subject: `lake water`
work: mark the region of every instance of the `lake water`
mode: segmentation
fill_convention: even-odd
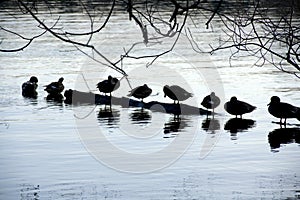
[[[90,59],[70,45],[66,45],[46,34],[23,51],[15,53],[0,53],[0,77],[1,81],[0,122],[0,199],[171,199],[300,199],[300,155],[298,121],[294,119],[288,120],[287,130],[272,121],[279,122],[267,112],[267,105],[271,96],[277,95],[284,101],[300,106],[299,80],[293,76],[279,72],[272,66],[266,65],[262,68],[251,67],[254,61],[252,57],[243,57],[230,66],[228,59],[229,52],[220,52],[213,55],[199,54],[192,50],[186,37],[182,36],[173,52],[159,59],[149,68],[144,67],[150,60],[126,59],[122,65],[128,74],[128,81],[118,73]],[[112,94],[118,97],[125,96],[130,88],[146,83],[153,89],[152,95],[144,101],[173,102],[163,96],[162,87],[166,84],[179,84],[193,93],[194,97],[183,103],[200,107],[201,100],[213,89],[222,97],[222,103],[215,118],[191,115],[181,115],[179,120],[172,115],[138,108],[127,108],[112,104],[112,113],[103,105],[70,105],[45,100],[47,94],[42,90],[44,85],[63,77],[65,88],[98,93],[96,83],[107,77],[108,73],[121,79],[121,87]],[[116,61],[120,54],[136,40],[142,41],[138,27],[121,13],[117,13],[111,20],[107,28],[92,40],[105,56]],[[243,116],[244,120],[241,124],[245,126],[231,131],[227,130],[233,117],[224,112],[222,105],[233,95],[256,106],[257,110]],[[37,25],[28,15],[19,15],[17,20],[10,15],[16,10],[8,7],[0,11],[0,26],[17,30],[27,36],[33,35],[41,31],[33,28]],[[209,42],[217,41],[220,27],[217,21],[214,25],[215,32],[205,29],[206,19],[199,18],[197,29],[190,25],[194,32],[194,37],[201,49],[207,49]],[[29,79],[32,74],[39,78],[38,96],[36,100],[22,98],[20,85]],[[69,16],[62,15],[60,26],[73,31],[82,29],[88,20],[76,12]],[[170,41],[163,46],[151,46],[134,51],[135,55],[157,51],[170,46]],[[19,43],[14,37],[1,31],[1,37],[10,43],[2,43],[8,47],[16,47]],[[53,22],[56,18],[54,14],[48,23]]]

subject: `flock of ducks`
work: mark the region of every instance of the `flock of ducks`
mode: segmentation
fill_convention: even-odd
[[[281,102],[279,97],[273,95],[269,104],[268,110],[270,114],[277,118],[280,118],[280,124],[286,124],[286,118],[297,118],[300,122],[300,108],[287,103]],[[224,104],[224,108],[229,114],[242,117],[242,115],[254,111],[256,107],[245,102],[238,100],[234,95],[230,100]],[[193,94],[188,92],[180,86],[176,85],[170,86],[166,85],[163,87],[164,97],[168,97],[174,101],[174,104],[179,104],[180,101],[184,101],[189,98],[193,97]],[[104,93],[105,95],[109,93],[111,98],[111,93],[116,90],[120,87],[120,81],[116,78],[111,77],[113,76],[108,76],[108,78],[98,83],[97,86],[100,92]],[[38,80],[34,75],[28,81],[22,84],[22,94],[24,97],[35,98],[37,97],[37,92],[36,92]],[[131,97],[132,96],[138,99],[140,99],[143,103],[143,99],[151,95],[152,89],[147,86],[149,85],[145,84],[135,88],[131,90],[127,96]],[[64,88],[63,82],[64,78],[59,78],[58,82],[53,82],[49,84],[44,86],[46,91],[51,97],[60,96]],[[202,101],[201,105],[207,109],[212,109],[212,113],[214,113],[214,109],[219,106],[221,102],[219,97],[213,92],[211,94],[206,96]]]

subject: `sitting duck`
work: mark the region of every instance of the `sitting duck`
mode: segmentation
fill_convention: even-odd
[[[278,96],[272,96],[271,99],[270,103],[268,105],[268,110],[270,114],[277,118],[280,118],[280,124],[282,124],[282,118],[283,120],[284,118],[284,122],[283,124],[286,124],[286,119],[289,118],[297,118],[300,122],[300,108],[292,105],[288,103],[282,102]]]
[[[109,74],[108,79],[102,81],[97,84],[97,88],[98,88],[100,92],[103,92],[106,96],[107,92],[108,94],[109,92],[111,97],[111,93],[116,90],[120,87],[120,81],[116,78],[114,76],[114,78],[110,75]]]
[[[206,98],[205,96],[201,104],[201,105],[208,109],[213,109],[213,113],[214,113],[214,109],[218,106],[219,106],[220,102],[220,98],[217,96],[216,96],[214,92],[211,92],[211,94],[206,96]]]
[[[37,98],[37,94],[38,94],[36,90],[38,86],[38,81],[37,77],[33,76],[29,79],[29,81],[23,83],[22,86],[22,94],[24,97],[33,98]]]
[[[189,98],[193,96],[193,94],[188,92],[184,89],[177,85],[174,85],[170,86],[166,85],[163,87],[164,97],[168,96],[170,99],[174,100],[174,104],[175,104],[177,100],[178,105],[179,103],[179,101],[183,101],[188,99]]]
[[[249,113],[256,109],[256,107],[249,104],[245,102],[237,100],[238,99],[234,96],[232,97],[231,97],[230,101],[226,102],[224,105],[225,110],[230,114],[237,116],[240,115],[241,119],[243,114]]]
[[[141,99],[142,103],[143,101],[143,99],[149,96],[150,96],[151,92],[152,94],[152,89],[147,86],[147,84],[143,84],[145,85],[139,86],[135,88],[128,92],[131,92],[126,96],[130,96],[128,97],[132,96],[136,98]]]
[[[61,93],[64,89],[63,80],[65,79],[61,77],[57,82],[53,82],[49,84],[44,86],[45,88],[44,90],[48,92],[50,96],[60,95]]]

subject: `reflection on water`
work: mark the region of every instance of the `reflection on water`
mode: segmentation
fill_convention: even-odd
[[[62,94],[53,94],[55,95],[51,94],[48,94],[46,98],[47,101],[51,101],[59,103],[62,103],[64,98]]]
[[[152,117],[150,111],[146,109],[140,108],[133,110],[130,114],[130,118],[132,122],[132,124],[146,125],[147,124],[151,123],[151,119]]]
[[[250,119],[234,118],[232,118],[228,120],[224,126],[224,130],[228,130],[231,134],[231,138],[232,140],[236,140],[238,138],[236,137],[238,132],[242,132],[248,130],[249,128],[253,128],[255,125],[255,121]]]
[[[108,128],[117,128],[119,124],[120,120],[120,111],[116,109],[114,109],[110,106],[106,106],[105,104],[104,108],[102,107],[100,107],[97,117],[99,123],[107,127]]]
[[[268,138],[269,143],[272,151],[274,152],[278,152],[274,149],[280,148],[282,143],[283,144],[296,143],[300,144],[300,128],[278,128],[280,129],[275,129],[269,133]]]
[[[38,184],[37,186],[30,184],[24,184],[20,185],[21,189],[20,190],[20,194],[21,200],[28,200],[30,199],[35,200],[39,199],[39,195],[40,189]]]
[[[214,134],[216,130],[220,130],[220,123],[218,119],[212,118],[213,119],[209,118],[205,118],[207,119],[203,120],[202,125],[202,129],[212,134]]]
[[[164,132],[164,138],[170,138],[175,137],[178,133],[179,132],[183,131],[188,125],[188,119],[185,118],[179,115],[174,115],[174,116],[170,118],[168,122],[165,123]]]

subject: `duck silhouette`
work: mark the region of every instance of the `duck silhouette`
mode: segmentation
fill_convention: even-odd
[[[268,105],[268,110],[270,114],[277,118],[280,118],[280,124],[282,124],[282,118],[283,120],[284,118],[284,122],[283,124],[286,124],[286,119],[289,118],[297,118],[300,122],[300,108],[292,105],[288,103],[282,102],[281,102],[279,97],[277,96],[272,96],[271,99],[270,103]]]
[[[188,99],[189,98],[193,96],[193,94],[188,92],[184,89],[177,85],[174,85],[170,86],[166,85],[163,87],[164,97],[168,96],[170,99],[174,100],[174,104],[175,104],[177,100],[178,105],[179,103],[179,101],[183,101]]]
[[[45,88],[44,90],[48,92],[49,94],[49,95],[53,96],[61,94],[61,93],[64,89],[63,80],[65,79],[61,77],[57,82],[53,82],[49,84],[44,86]]]
[[[208,95],[205,97],[204,98],[201,104],[204,107],[208,109],[213,109],[213,113],[214,113],[214,109],[218,106],[219,106],[220,102],[220,98],[218,96],[217,97],[213,91],[210,95]]]
[[[107,92],[108,94],[109,92],[111,97],[111,93],[116,90],[120,87],[120,82],[117,78],[113,78],[110,74],[108,77],[108,79],[102,81],[97,84],[97,88],[98,88],[100,92],[103,92],[106,96]]]
[[[143,84],[145,85],[139,86],[135,88],[130,91],[128,92],[131,92],[127,95],[128,97],[132,96],[136,98],[141,99],[142,103],[143,101],[143,99],[147,97],[152,93],[152,89],[147,86],[147,84]]]
[[[224,108],[229,114],[237,116],[240,115],[241,119],[243,114],[249,113],[256,109],[256,107],[249,104],[245,102],[237,100],[238,99],[234,96],[232,97],[231,97],[230,101],[229,101],[224,104]]]
[[[24,97],[33,98],[37,98],[37,94],[38,94],[36,90],[38,86],[38,81],[37,77],[33,76],[32,76],[29,81],[23,83],[22,86],[22,94]]]

